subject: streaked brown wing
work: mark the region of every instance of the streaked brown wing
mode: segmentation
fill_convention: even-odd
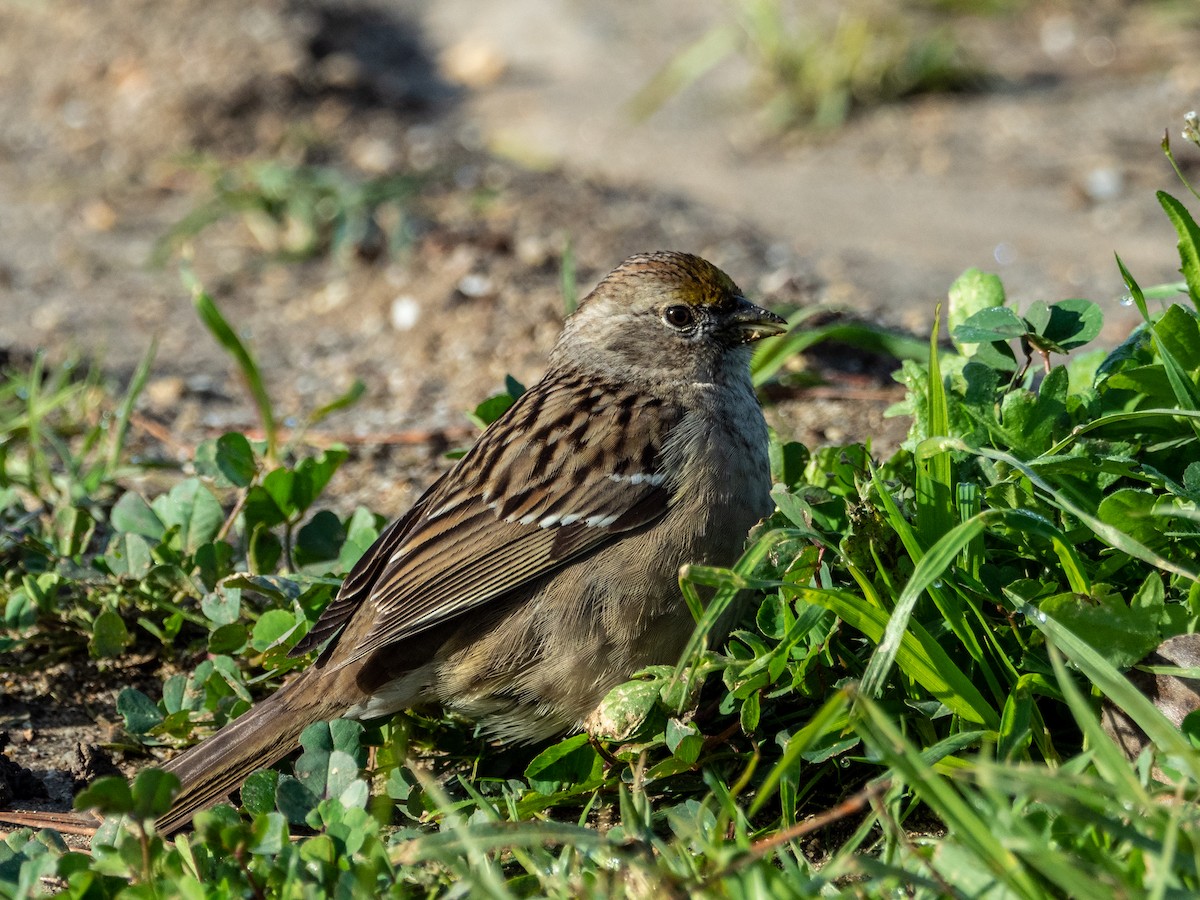
[[[355,615],[371,616],[372,624],[355,647],[340,648],[339,661],[345,663],[497,599],[629,531],[653,522],[667,512],[672,493],[660,470],[662,449],[671,427],[681,419],[681,412],[649,397],[621,396],[594,386],[556,380],[551,386],[544,381],[525,393],[453,469],[433,486],[407,515],[389,527],[351,572],[338,596],[296,651],[303,652],[342,630]]]
[[[319,647],[344,627],[362,603],[386,566],[389,558],[413,524],[420,521],[425,501],[432,490],[436,489],[439,479],[408,512],[388,525],[372,545],[357,562],[342,584],[335,599],[328,605],[312,628],[289,652],[290,657],[300,656]]]

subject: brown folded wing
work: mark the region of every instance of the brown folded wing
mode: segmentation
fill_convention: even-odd
[[[681,421],[681,410],[665,407],[653,398],[617,394],[591,384],[547,379],[524,394],[457,465],[432,486],[407,515],[390,525],[350,573],[338,595],[294,652],[303,653],[342,631],[355,616],[370,616],[370,627],[354,629],[360,636],[355,647],[339,647],[336,655],[341,665],[504,597],[561,566],[663,516],[671,501],[671,486],[660,471],[662,450],[672,426]]]

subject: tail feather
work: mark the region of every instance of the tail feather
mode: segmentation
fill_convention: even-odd
[[[175,774],[181,780],[181,789],[170,810],[157,820],[157,826],[161,834],[170,834],[187,825],[196,812],[226,799],[251,772],[279,761],[297,746],[300,733],[311,723],[339,717],[344,710],[323,700],[321,693],[308,688],[308,670],[220,730],[216,734],[172,760],[162,768]]]

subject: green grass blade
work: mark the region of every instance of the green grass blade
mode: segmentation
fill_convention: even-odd
[[[952,481],[952,463],[949,450],[917,455],[916,463],[916,530],[923,548],[930,548],[952,528],[954,520]],[[930,339],[927,383],[928,405],[928,438],[950,437],[949,407],[940,365],[938,346],[941,306],[936,309]]]
[[[152,340],[135,371],[117,411],[117,416],[112,428],[112,436],[109,446],[106,462],[106,469],[110,475],[115,471],[125,447],[130,421],[134,407],[148,380],[157,349],[157,342]]]
[[[359,379],[355,380],[347,391],[333,400],[321,406],[307,417],[307,426],[313,426],[321,422],[330,415],[354,405],[364,394],[366,390],[366,384]]]
[[[680,575],[680,587],[688,606],[698,621],[676,666],[670,685],[674,686],[684,675],[706,643],[709,634],[718,620],[735,600],[740,591],[752,588],[773,589],[781,583],[756,581],[749,578],[775,546],[794,537],[796,532],[786,529],[778,529],[763,535],[747,549],[739,561],[727,572],[721,572],[720,584],[706,607],[702,605],[691,578],[693,567],[685,566]],[[698,567],[710,572],[706,567]]]
[[[759,386],[767,381],[791,358],[819,342],[823,338],[822,329],[802,329],[803,324],[809,319],[819,314],[820,310],[816,307],[808,307],[792,313],[788,318],[787,325],[788,330],[783,336],[767,341],[761,342],[755,350],[751,365],[752,378],[755,386]]]
[[[922,625],[911,621],[895,652],[896,663],[903,672],[953,712],[992,731],[999,728],[1000,715],[984,698],[972,680],[963,673]],[[872,606],[851,592],[791,586],[785,586],[782,590],[833,611],[841,619],[877,643],[882,639],[890,619],[888,612]]]
[[[970,448],[960,443],[960,448],[967,452],[974,453],[986,458],[1004,462],[1018,470],[1054,503],[1086,525],[1096,536],[1118,550],[1161,569],[1194,581],[1200,581],[1200,573],[1167,559],[1128,535],[1087,512],[1055,490],[1026,464],[1010,454],[987,448]]]
[[[981,514],[955,527],[947,534],[920,560],[900,595],[884,632],[862,678],[862,692],[873,698],[880,695],[898,651],[903,637],[909,626],[913,609],[919,597],[952,567],[957,557],[983,532],[986,521],[991,517],[989,513]]]
[[[1159,748],[1168,753],[1185,766],[1193,779],[1200,779],[1200,754],[1183,735],[1179,729],[1162,714],[1148,698],[1139,691],[1099,653],[1083,640],[1045,613],[1031,606],[1025,606],[1022,611],[1086,677],[1118,706],[1128,714]]]
[[[1200,229],[1186,208],[1172,196],[1159,190],[1156,195],[1178,235],[1178,249],[1181,261],[1181,270],[1188,287],[1188,293],[1195,305],[1200,308]]]
[[[193,303],[203,323],[217,341],[233,358],[252,395],[264,433],[267,458],[274,458],[277,445],[277,427],[272,405],[258,366],[251,353],[219,311],[211,297],[193,277],[184,279],[190,282],[193,293]]]
[[[947,624],[972,657],[980,666],[992,690],[1000,697],[1003,693],[986,663],[983,649],[967,623],[965,606],[959,599],[949,594],[933,579],[925,587]],[[891,496],[877,470],[873,467],[871,476],[886,517],[887,522],[899,536],[914,565],[920,566],[926,554],[920,539]],[[945,442],[945,438],[925,442],[940,448]]]
[[[738,33],[731,25],[721,24],[711,28],[690,45],[675,54],[662,69],[653,76],[648,83],[637,92],[629,104],[629,113],[637,122],[648,118],[671,98],[700,78],[738,49]]]
[[[560,291],[563,303],[564,314],[569,316],[576,310],[579,300],[575,256],[572,242],[569,237],[564,242],[560,266]]]
[[[1048,649],[1051,663],[1059,686],[1076,722],[1087,739],[1087,745],[1093,752],[1097,769],[1109,784],[1126,794],[1126,802],[1139,808],[1147,808],[1150,803],[1149,794],[1138,780],[1132,768],[1120,750],[1103,730],[1092,706],[1084,696],[1068,672],[1054,643],[1048,643]]]
[[[924,362],[928,353],[928,345],[904,334],[891,331],[869,323],[837,322],[809,329],[800,329],[804,321],[823,312],[819,307],[808,307],[793,314],[788,321],[789,331],[785,336],[761,343],[756,352],[751,366],[754,385],[759,386],[768,381],[794,356],[824,341],[836,341],[868,352],[891,356],[898,360],[913,359]]]
[[[797,765],[800,756],[818,740],[836,728],[844,727],[850,699],[849,691],[844,688],[829,698],[809,721],[789,738],[783,754],[764,780],[747,813],[752,817],[775,792],[783,775]]]
[[[1003,845],[993,833],[992,824],[965,800],[945,777],[939,775],[869,697],[861,696],[856,699],[856,708],[862,712],[856,729],[866,742],[875,749],[916,794],[946,825],[952,834],[975,854],[981,864],[1012,891],[1021,897],[1042,898],[1046,892],[1035,882],[1017,856]]]
[[[1149,322],[1150,318],[1144,292],[1124,264],[1119,255],[1114,254],[1120,272],[1131,297],[1144,321]]]

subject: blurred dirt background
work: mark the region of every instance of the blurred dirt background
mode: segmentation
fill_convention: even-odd
[[[781,310],[812,304],[923,334],[952,279],[969,265],[999,272],[1019,304],[1084,295],[1104,306],[1107,341],[1117,342],[1134,323],[1111,255],[1117,250],[1144,286],[1177,279],[1173,235],[1154,198],[1154,189],[1182,192],[1158,145],[1200,101],[1200,13],[1194,2],[997,2],[1003,13],[958,16],[956,35],[987,76],[972,93],[925,96],[871,110],[822,135],[775,135],[763,123],[752,64],[735,55],[671,96],[651,118],[635,123],[630,103],[673,57],[732,15],[734,0],[662,0],[641,5],[568,0],[336,2],[332,0],[0,0],[0,364],[26,365],[36,351],[101,367],[119,385],[156,340],[157,358],[136,425],[143,445],[184,461],[196,440],[256,423],[232,364],[197,320],[178,268],[183,257],[257,354],[278,408],[296,419],[363,380],[362,402],[324,422],[316,439],[351,442],[354,458],[329,488],[332,502],[397,515],[472,431],[463,412],[501,388],[508,372],[526,383],[538,377],[563,315],[563,264],[568,247],[580,296],[620,259],[640,249],[674,248],[703,254],[727,270],[749,294]],[[212,200],[214,180],[274,163],[280,172],[333,172],[343,183],[401,184],[403,196],[330,251],[298,261],[281,258],[307,237],[296,223],[274,231],[261,215],[227,215],[189,240],[177,227]],[[901,395],[889,378],[893,363],[840,347],[813,351],[769,403],[768,415],[783,434],[814,444],[869,440],[883,453],[902,439],[907,423],[882,414]],[[60,671],[4,679],[4,725],[32,769],[63,769],[75,740],[104,741],[117,684],[83,666],[73,679]],[[1196,174],[1198,153],[1176,139],[1180,158]]]
[[[7,1],[0,8],[0,349],[19,361],[41,347],[55,360],[74,354],[121,377],[157,339],[159,356],[142,411],[179,441],[178,454],[202,434],[255,424],[230,362],[197,321],[177,268],[182,254],[258,355],[279,408],[298,417],[363,379],[367,396],[325,427],[358,442],[378,464],[343,487],[390,515],[411,499],[405,463],[436,458],[443,447],[422,438],[465,429],[463,411],[499,388],[506,373],[536,379],[562,313],[561,266],[569,244],[580,294],[628,253],[650,248],[680,248],[711,257],[752,294],[779,307],[818,303],[921,331],[955,275],[972,265],[1000,272],[1018,302],[1086,295],[1105,306],[1110,341],[1132,324],[1111,254],[1117,250],[1145,285],[1176,278],[1172,235],[1152,195],[1157,187],[1178,190],[1158,144],[1166,128],[1175,134],[1200,91],[1197,12],[1191,3],[1006,3],[1004,15],[958,16],[956,36],[988,76],[980,91],[917,98],[864,113],[832,133],[803,137],[773,135],[762,124],[751,65],[736,54],[672,96],[646,121],[634,122],[630,102],[669,61],[718,23],[733,21],[734,3],[717,0],[608,5],[556,0],[507,3],[297,0]],[[171,229],[210,200],[215,176],[272,161],[289,166],[322,166],[360,181],[396,175],[411,179],[413,196],[355,241],[302,262],[280,260],[295,235],[267,233],[248,217],[228,216],[189,241],[162,245]],[[903,423],[881,419],[891,393],[888,364],[835,350],[810,359],[817,388],[782,395],[771,414],[779,427],[810,443],[872,439],[885,451],[903,434]]]

